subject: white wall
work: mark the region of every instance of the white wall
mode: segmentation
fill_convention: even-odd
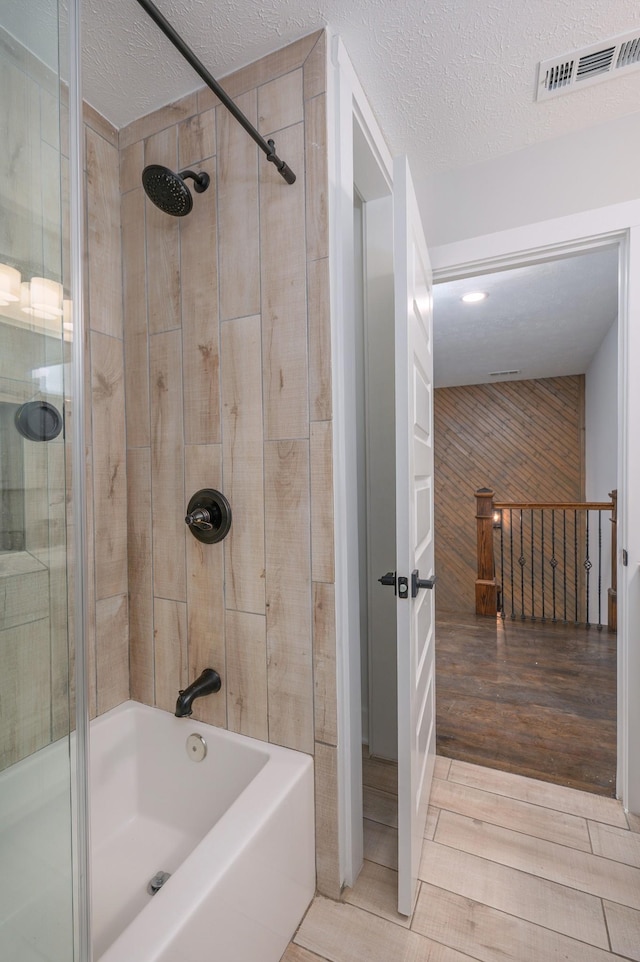
[[[640,154],[640,112],[529,147],[483,163],[425,176],[416,186],[429,247],[529,224],[637,198],[640,194],[640,182],[637,159]]]

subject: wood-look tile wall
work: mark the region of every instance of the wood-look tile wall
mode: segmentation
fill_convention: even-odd
[[[316,33],[224,79],[225,88],[296,173],[297,181],[290,187],[208,89],[199,91],[119,131],[124,300],[131,693],[136,699],[172,710],[178,691],[210,665],[224,678],[221,694],[195,702],[194,716],[242,733],[316,755],[321,760],[317,806],[319,888],[328,895],[338,895],[334,576],[333,543],[331,388],[328,262],[325,35]],[[207,170],[212,180],[206,193],[194,195],[193,212],[179,220],[157,210],[143,194],[140,177],[148,163]],[[224,544],[202,545],[189,534],[183,520],[189,497],[201,487],[221,488],[231,503],[234,523]],[[114,356],[102,344],[101,369],[114,370]]]
[[[494,489],[497,499],[505,501],[571,501],[584,499],[584,375],[572,377],[519,381],[436,389],[434,400],[436,565],[438,575],[437,605],[446,610],[475,611],[476,552],[475,489],[483,487]]]
[[[89,106],[84,107],[85,160],[86,250],[85,332],[86,380],[85,396],[87,532],[88,555],[87,590],[90,713],[92,717],[120,704],[129,697],[129,619],[127,549],[127,507],[123,303],[118,134],[112,126]]]
[[[317,755],[318,887],[324,894],[338,895],[337,810],[337,739],[332,480],[331,373],[328,252],[325,35],[316,33],[226,78],[225,87],[298,175],[295,186],[288,186],[206,88],[118,132],[92,109],[85,107],[86,271],[85,312],[87,373],[85,417],[89,563],[87,590],[90,711],[93,717],[131,697],[172,710],[177,692],[211,664],[224,676],[222,694],[196,703],[195,714],[206,722]],[[144,165],[155,162],[175,168],[202,167],[212,176],[209,191],[195,196],[192,214],[180,221],[159,212],[145,197],[139,181]],[[183,519],[188,496],[204,485],[224,490],[233,507],[233,527],[224,545],[204,546],[187,534]],[[49,685],[59,683],[48,675],[34,692],[47,714],[47,734],[27,733],[35,748],[48,741]],[[33,630],[22,654],[35,662],[35,649],[49,644],[49,621],[42,616],[43,639]]]

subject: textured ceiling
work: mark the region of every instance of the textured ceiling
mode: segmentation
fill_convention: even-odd
[[[426,173],[473,164],[640,110],[640,71],[538,105],[534,100],[537,62],[640,27],[640,4],[633,0],[348,0],[155,0],[161,10],[217,79],[326,24],[342,37],[393,154],[408,152],[416,185]],[[487,303],[463,308],[459,299],[469,281],[436,288],[436,355],[438,384],[469,383],[488,379],[489,371],[517,368],[521,378],[583,372],[616,313],[616,259],[612,252],[494,275],[482,283],[492,293]],[[82,0],[84,94],[87,100],[118,127],[198,87],[201,82],[134,0]],[[28,0],[28,17],[23,2],[0,0],[0,23],[48,63],[57,57],[53,0]]]
[[[155,0],[156,4],[217,79],[326,24],[342,37],[392,153],[408,153],[417,187],[425,174],[470,165],[640,110],[640,71],[541,104],[534,101],[538,62],[640,27],[640,3],[632,0],[340,0]],[[484,284],[492,293],[487,303],[461,310],[457,285],[438,287],[436,306],[436,374],[438,384],[471,383],[487,380],[490,371],[517,368],[521,378],[583,373],[616,314],[617,271],[615,251],[496,275]],[[201,82],[134,0],[81,0],[83,13],[84,87],[86,99],[118,127],[198,87]]]
[[[640,102],[640,72],[541,104],[534,103],[537,61],[640,27],[640,4],[632,0],[349,0],[157,0],[157,4],[217,79],[265,54],[326,24],[341,35],[393,153],[408,152],[416,181],[421,171],[432,172],[471,164],[638,110]],[[134,0],[82,0],[85,92],[87,99],[117,126],[123,126],[135,118],[198,87],[200,82]]]
[[[436,387],[544,377],[552,377],[584,373],[617,315],[618,273],[617,247],[611,247],[550,262],[437,285],[434,290],[434,366]],[[486,291],[490,297],[478,304],[463,304],[460,299],[467,291]],[[490,373],[516,369],[518,375],[490,378]]]

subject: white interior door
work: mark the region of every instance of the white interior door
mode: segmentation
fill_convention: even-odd
[[[398,804],[398,911],[409,916],[413,908],[435,756],[435,689],[434,590],[418,582],[427,582],[434,577],[433,513],[433,381],[431,272],[425,239],[406,156],[394,160],[395,387],[396,399],[396,562],[397,580]]]

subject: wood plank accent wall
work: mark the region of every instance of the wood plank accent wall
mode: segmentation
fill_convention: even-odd
[[[584,499],[584,375],[570,377],[517,381],[437,389],[434,396],[435,501],[436,568],[438,577],[437,603],[441,609],[473,612],[475,607],[476,550],[475,489],[482,487],[492,488],[500,501],[571,501]]]
[[[314,754],[322,760],[317,799],[318,888],[328,895],[339,895],[336,798],[337,794],[330,336],[328,259],[326,113],[326,37],[323,32],[306,38],[224,79],[224,86],[297,174],[296,184],[288,186],[207,88],[120,130],[120,176],[125,307],[125,357],[129,522],[129,566],[131,691],[134,698],[172,710],[178,691],[209,665],[219,670],[224,683],[220,694],[194,703],[194,716],[239,732]],[[207,192],[194,195],[193,211],[181,220],[159,212],[143,194],[140,177],[149,162],[207,170],[212,180]],[[219,487],[231,501],[234,522],[225,543],[203,546],[188,533],[183,519],[188,498],[200,487]]]

